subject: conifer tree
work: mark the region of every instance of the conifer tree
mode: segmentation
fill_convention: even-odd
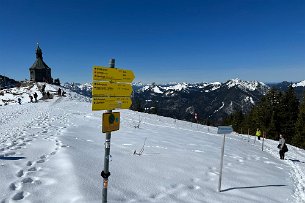
[[[279,111],[280,117],[280,130],[285,136],[286,142],[291,143],[292,138],[295,134],[295,125],[298,117],[299,109],[299,102],[297,98],[294,90],[291,84],[288,89],[283,96],[280,107]]]
[[[305,149],[305,91],[304,94],[302,102],[300,106],[299,112],[295,127],[295,133],[296,133],[292,140],[292,144],[294,145]]]
[[[268,138],[275,139],[277,139],[278,135],[278,130],[276,126],[276,122],[277,118],[275,110],[274,112],[273,110],[270,123],[269,127],[267,131],[267,134]]]

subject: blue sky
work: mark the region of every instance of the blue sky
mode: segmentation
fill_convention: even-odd
[[[97,1],[83,0],[41,0],[0,0],[0,74],[19,80],[29,78],[29,68],[35,61],[36,42],[40,42],[45,62],[52,68],[52,78],[60,78],[62,82],[91,82],[92,74],[91,70],[93,65],[108,65],[110,58],[116,58],[116,67],[133,70],[136,76],[135,81],[164,83],[169,82],[207,82],[218,81],[222,82],[237,77],[244,80],[257,80],[265,82],[292,81],[305,80],[305,0],[299,0],[197,0],[101,0]]]

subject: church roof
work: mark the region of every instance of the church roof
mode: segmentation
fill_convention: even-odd
[[[37,69],[50,69],[50,67],[48,67],[48,66],[43,60],[41,47],[40,49],[39,44],[36,49],[36,60],[32,66],[31,65],[30,70]]]
[[[48,66],[41,58],[37,58],[33,65],[30,67],[30,70],[37,69],[50,69],[50,67],[48,67]]]

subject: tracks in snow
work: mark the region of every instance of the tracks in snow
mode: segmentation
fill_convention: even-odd
[[[39,191],[39,188],[45,186],[52,184],[55,180],[50,180],[50,178],[46,178],[49,171],[45,164],[59,153],[61,149],[69,146],[62,143],[59,138],[68,126],[71,125],[67,114],[56,114],[51,113],[59,101],[50,105],[51,104],[40,102],[42,103],[18,106],[18,108],[11,108],[6,114],[1,117],[0,122],[2,122],[0,136],[0,161],[3,167],[7,161],[17,160],[16,165],[17,170],[13,172],[15,177],[13,181],[7,186],[7,193],[0,202],[3,203],[13,201],[23,200],[30,196],[32,191]],[[36,149],[28,145],[32,145],[40,147],[40,149]],[[34,150],[37,154],[33,153]]]

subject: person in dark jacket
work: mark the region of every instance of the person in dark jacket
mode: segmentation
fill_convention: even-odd
[[[21,106],[21,98],[18,98],[18,102]]]
[[[58,90],[58,96],[61,96],[61,92],[62,92],[60,87]]]
[[[280,134],[279,144],[278,145],[280,157],[280,159],[284,160],[285,154],[285,152],[289,151],[288,150],[287,146],[285,142],[285,140],[282,134]]]
[[[33,96],[34,96],[35,102],[37,102],[37,98],[38,96],[36,92],[35,92]]]
[[[29,95],[30,100],[31,104],[33,102],[33,98],[32,95]]]
[[[41,92],[45,92],[46,85],[44,84],[41,89]]]

